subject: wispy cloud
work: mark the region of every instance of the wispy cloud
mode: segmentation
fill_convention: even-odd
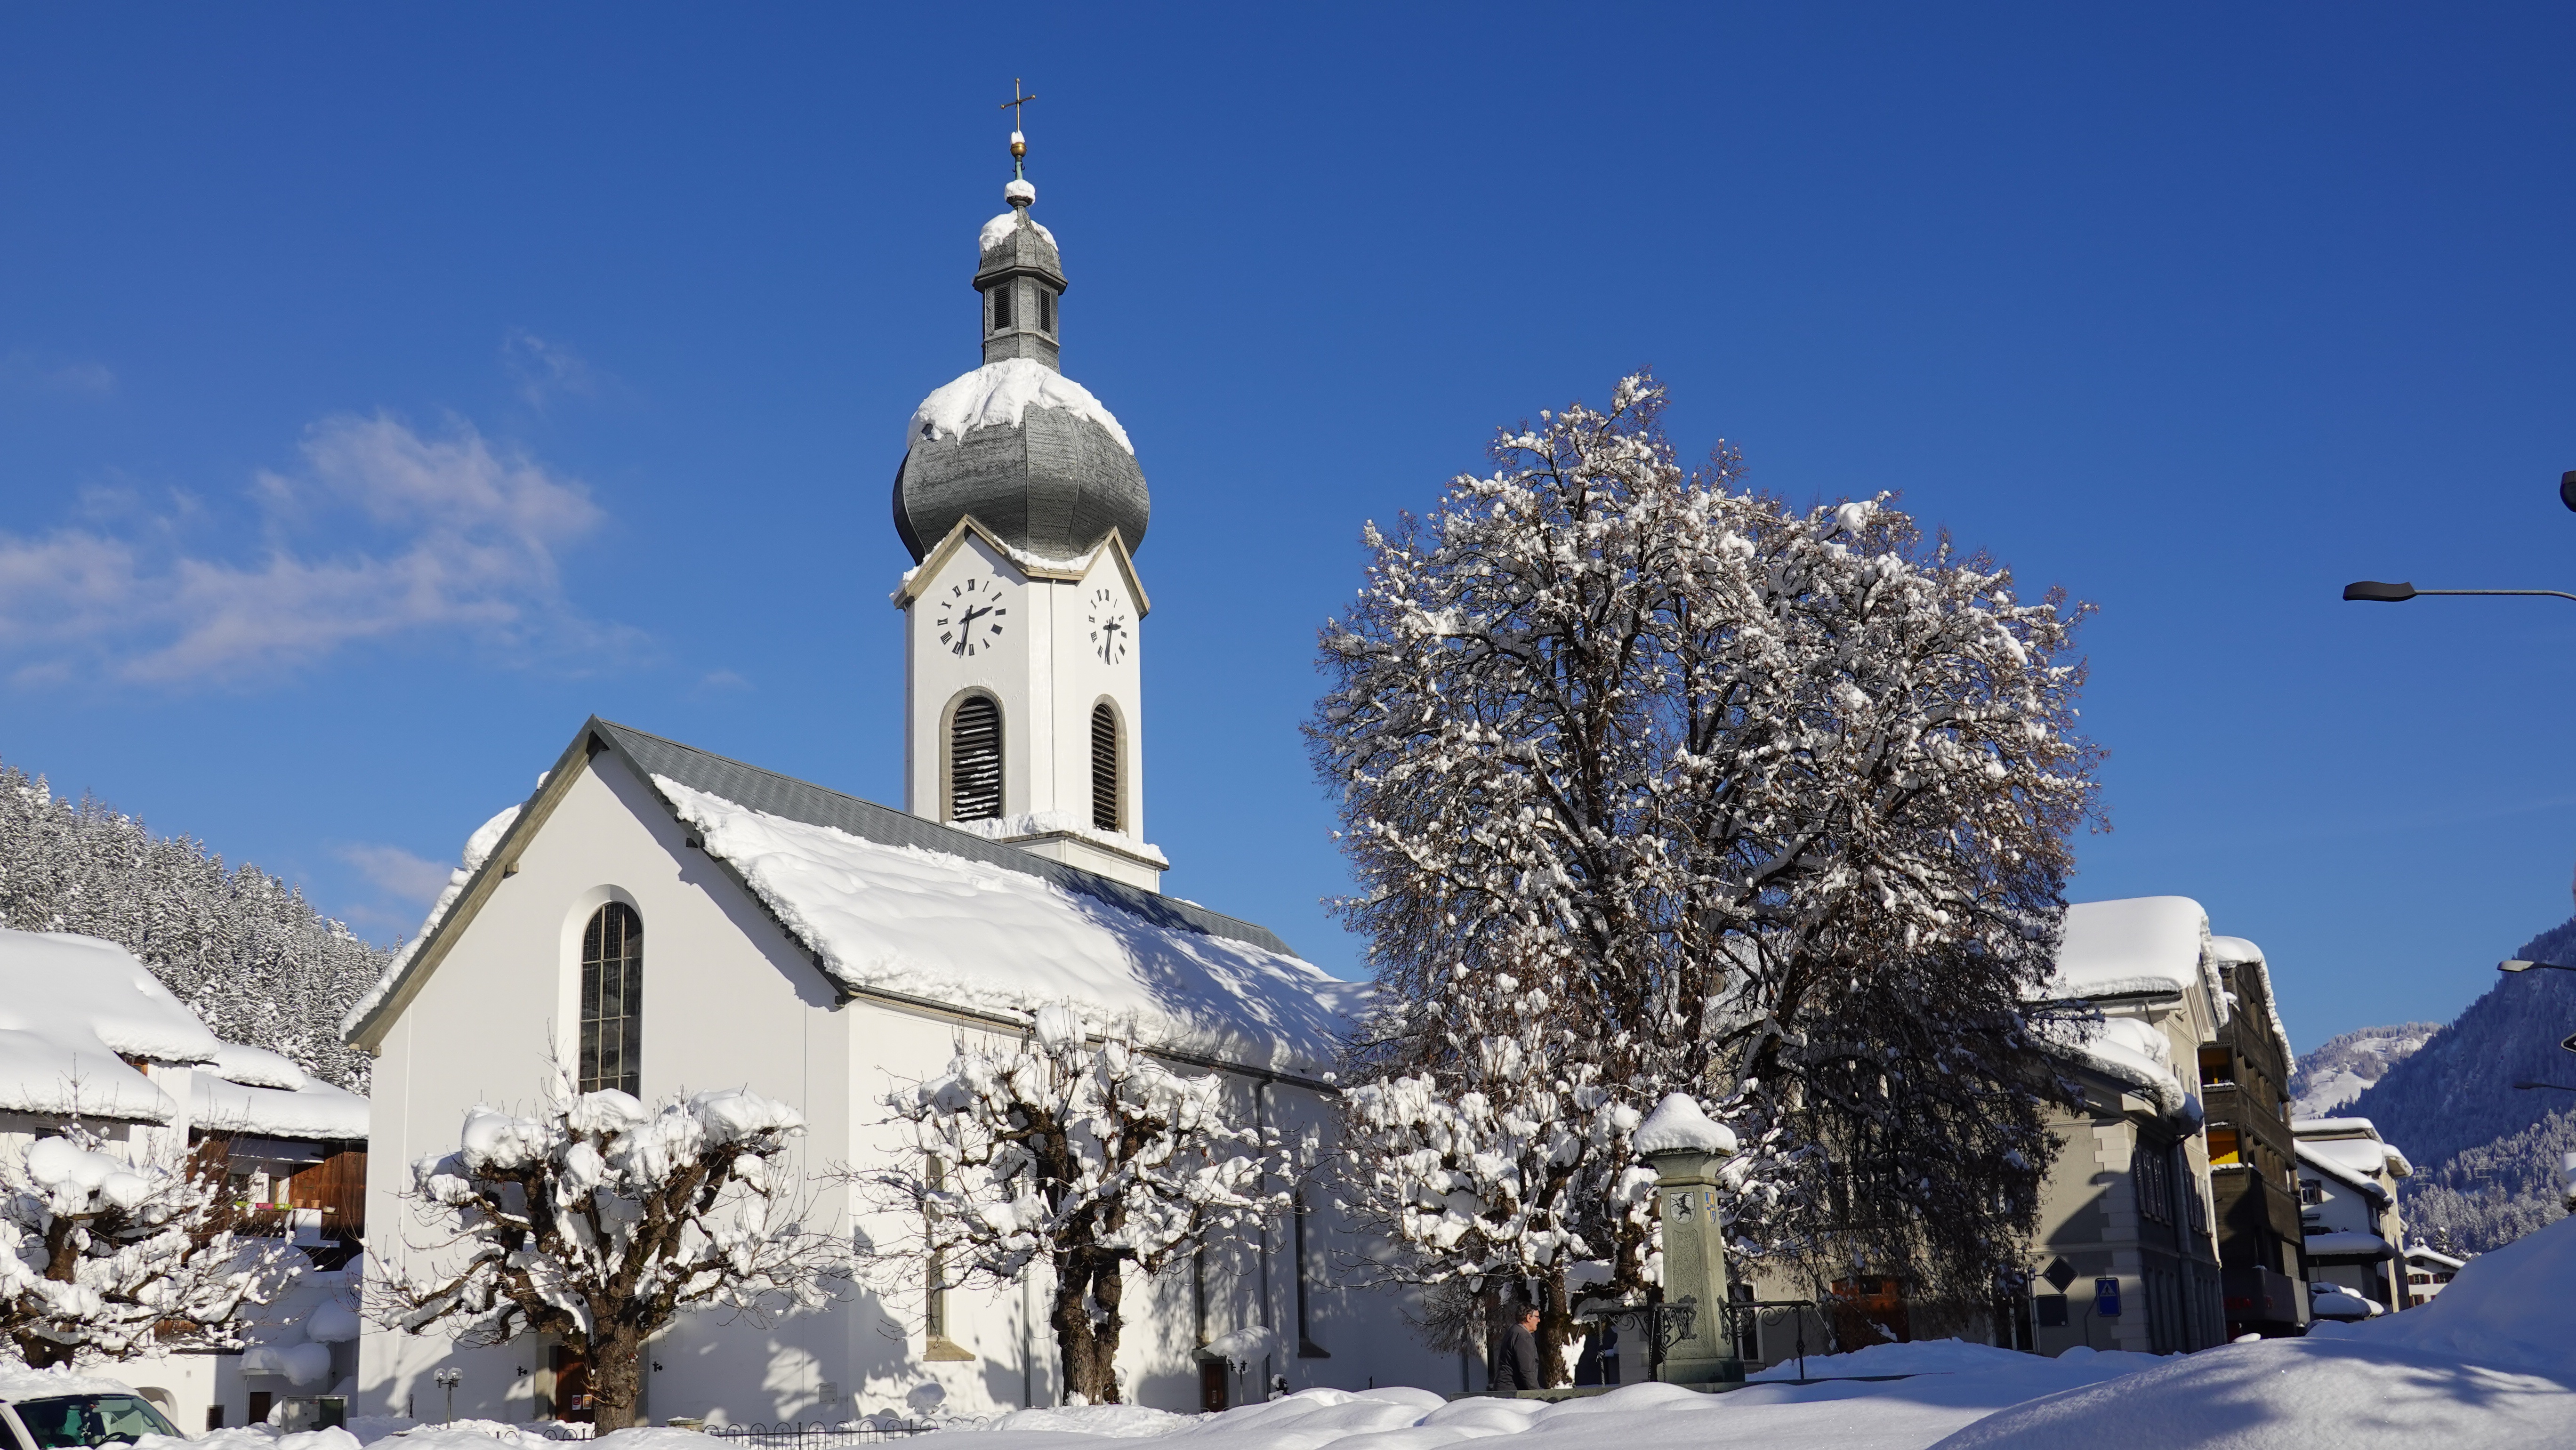
[[[307,429],[293,473],[260,472],[247,495],[258,516],[259,545],[232,551],[192,549],[189,540],[212,531],[204,510],[182,498],[159,510],[88,500],[83,523],[31,538],[0,533],[0,655],[15,657],[14,678],[23,683],[93,676],[157,685],[237,684],[294,671],[358,643],[412,637],[463,638],[523,659],[617,635],[582,618],[563,596],[557,552],[595,530],[604,516],[583,487],[458,419],[433,438],[380,413],[329,417]]]
[[[531,407],[541,410],[557,395],[592,397],[600,391],[603,377],[569,346],[550,341],[524,329],[514,329],[505,336],[502,346],[503,364],[517,384],[520,397]]]
[[[392,845],[350,844],[338,847],[336,853],[376,887],[391,896],[424,909],[434,903],[450,879],[450,866],[423,858]]]
[[[0,384],[23,390],[91,397],[104,397],[116,391],[117,379],[113,369],[97,361],[48,359],[21,348],[0,355]]]

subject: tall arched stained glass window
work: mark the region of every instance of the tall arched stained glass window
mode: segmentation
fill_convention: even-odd
[[[987,695],[972,695],[959,702],[952,717],[949,762],[950,821],[994,820],[1002,815],[1003,785],[1001,745],[1001,716],[997,703]]]
[[[1096,829],[1112,832],[1122,831],[1119,730],[1116,712],[1107,701],[1095,705],[1091,720],[1091,795],[1093,824]]]
[[[579,1089],[584,1092],[613,1089],[640,1096],[640,1033],[642,930],[639,915],[630,907],[613,901],[596,911],[585,928],[582,957]]]

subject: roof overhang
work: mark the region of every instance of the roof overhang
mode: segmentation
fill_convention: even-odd
[[[1150,601],[1133,566],[1132,556],[1119,530],[1113,528],[1081,556],[1067,560],[1052,559],[1012,546],[969,514],[961,517],[944,538],[910,571],[905,574],[889,600],[898,609],[909,608],[929,581],[972,536],[1006,558],[1027,579],[1076,584],[1086,577],[1100,552],[1106,549],[1132,596],[1140,619],[1150,612]]]

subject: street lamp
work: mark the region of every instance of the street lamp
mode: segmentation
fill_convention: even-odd
[[[2513,1084],[2516,1090],[2546,1089],[2576,1092],[2576,1086],[2530,1081],[2524,1081]]]
[[[2421,595],[2446,595],[2547,596],[2576,600],[2576,593],[2552,590],[2463,589],[2418,589],[2410,583],[2365,580],[2347,584],[2341,597],[2347,602],[2405,602]],[[2576,469],[2562,474],[2559,493],[2562,502],[2570,511],[2576,511]]]
[[[434,1373],[432,1381],[446,1391],[446,1423],[453,1423],[453,1399],[456,1388],[461,1382],[462,1376],[460,1371],[454,1368],[441,1368]]]
[[[2576,966],[2519,959],[2513,959],[2500,962],[2497,969],[2501,972],[2518,974],[2534,969],[2544,969],[2576,972]]]

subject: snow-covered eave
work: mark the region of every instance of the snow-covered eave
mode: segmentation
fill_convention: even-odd
[[[2383,1207],[2393,1201],[2393,1197],[2385,1187],[2364,1174],[2346,1167],[2319,1153],[2311,1151],[2307,1143],[2297,1143],[2293,1145],[2299,1160],[2371,1199],[2374,1204]]]
[[[903,574],[889,601],[898,610],[909,607],[920,595],[923,582],[935,576],[955,552],[964,547],[970,533],[1006,558],[1029,580],[1076,583],[1086,577],[1100,552],[1107,549],[1131,597],[1140,620],[1151,612],[1150,601],[1134,567],[1131,553],[1119,530],[1113,528],[1090,549],[1073,559],[1054,559],[1012,546],[969,514],[960,518],[946,536],[924,556],[922,562]]]
[[[2455,1271],[2466,1266],[2465,1260],[2421,1244],[2417,1244],[2406,1249],[2403,1256],[2411,1261],[2426,1261]]]
[[[2202,1116],[2201,1107],[2175,1076],[2102,1053],[2085,1044],[2043,1040],[2042,1049],[2068,1063],[2102,1076],[2148,1100],[2164,1120],[2196,1124]]]
[[[382,978],[345,1016],[340,1033],[345,1044],[379,1055],[385,1035],[501,880],[514,871],[521,851],[569,792],[591,756],[616,748],[602,721],[594,714],[585,723],[450,906],[425,925],[421,934],[393,959]]]

